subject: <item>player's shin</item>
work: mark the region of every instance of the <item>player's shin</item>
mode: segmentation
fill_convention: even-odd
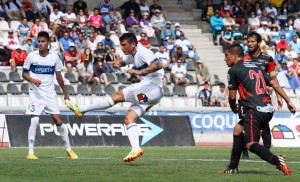
[[[65,149],[66,147],[67,152],[71,151],[70,143],[69,139],[67,126],[63,123],[61,125],[57,125],[57,129],[60,134],[61,137],[64,143]]]
[[[234,135],[233,138],[233,146],[231,154],[230,164],[229,167],[230,169],[234,169],[238,167],[240,159],[240,157],[244,147],[243,135]]]
[[[106,98],[100,100],[100,102],[94,103],[90,105],[86,106],[84,106],[80,107],[80,112],[86,112],[96,110],[101,110],[109,108],[115,105],[115,104],[111,97],[109,95],[108,97],[104,97]]]
[[[279,161],[278,157],[271,152],[270,151],[270,150],[263,146],[257,143],[253,143],[250,147],[249,150],[257,155],[262,159],[274,165],[276,165],[280,162]]]
[[[34,152],[34,145],[36,134],[36,130],[39,123],[39,117],[35,116],[31,117],[31,124],[28,131],[28,143],[29,147],[28,150],[28,154],[33,154]]]
[[[132,150],[136,150],[140,149],[139,140],[139,131],[138,127],[136,123],[131,123],[127,125],[127,131],[129,140],[132,147]]]

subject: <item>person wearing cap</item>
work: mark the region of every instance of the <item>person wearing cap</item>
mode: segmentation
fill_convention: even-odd
[[[176,28],[174,30],[175,40],[179,39],[181,34],[184,34],[182,30],[180,30],[180,25],[177,21],[177,23],[175,23],[174,27]]]
[[[104,38],[100,41],[105,48],[108,49],[113,48],[111,47],[116,48],[115,42],[112,40],[111,40],[110,36],[111,38],[111,33],[109,32],[105,34],[105,38]]]
[[[140,22],[138,16],[135,15],[135,13],[134,9],[132,9],[130,10],[130,14],[127,18],[126,16],[126,22],[127,30],[132,33],[133,33],[137,36],[138,34],[139,36],[142,31],[142,28],[140,26]]]
[[[270,30],[268,24],[268,22],[262,22],[262,27],[257,29],[259,30],[256,31],[256,32],[261,35],[262,40],[269,46],[272,47],[270,46],[275,46],[275,42],[274,41]]]
[[[222,17],[221,18],[219,10],[216,10],[214,15],[210,18],[210,29],[213,35],[213,41],[215,46],[218,45],[217,40],[217,34],[221,32],[224,26],[224,23]]]
[[[106,28],[106,31],[107,33],[111,31],[116,31],[119,37],[121,34],[120,25],[118,16],[115,13],[113,9],[110,9],[108,14],[104,16],[104,24]]]
[[[16,67],[19,66],[23,66],[25,60],[27,56],[25,51],[21,49],[21,45],[17,45],[16,47],[15,45],[15,50],[12,51],[11,56],[10,62],[11,66],[11,70],[14,71],[16,71]]]
[[[140,35],[141,39],[140,38],[139,43],[141,43],[144,47],[148,48],[148,49],[152,47],[150,41],[147,40],[147,36],[145,32],[144,34],[143,31]]]
[[[287,49],[288,41],[287,43],[286,38],[284,34],[281,34],[280,36],[280,40],[276,45],[276,50],[279,54],[280,49],[282,49],[286,50]]]
[[[198,86],[200,86],[205,82],[210,80],[210,74],[208,69],[204,64],[203,60],[199,59],[197,62],[197,65],[195,69],[195,73]]]
[[[292,40],[293,41],[289,42],[292,46],[292,48],[297,54],[299,59],[300,57],[300,40],[299,42],[297,34],[294,34],[292,38]]]
[[[211,89],[210,88],[209,82],[207,81],[205,81],[203,85],[204,87],[199,93],[199,99],[201,99],[202,105],[203,106],[213,106],[213,103],[211,99],[212,93]]]
[[[154,37],[155,35],[155,30],[153,28],[151,22],[150,24],[149,13],[147,12],[143,12],[142,17],[140,20],[140,25],[142,29],[142,33],[143,32],[147,34],[147,37]]]
[[[91,63],[90,59],[84,59],[80,64],[79,63],[77,67],[78,75],[78,79],[82,84],[91,83],[93,82],[94,73],[92,61]]]
[[[211,0],[207,0],[207,3],[203,10],[202,17],[202,21],[205,21],[210,22],[210,18],[215,14],[214,12],[218,9],[214,9],[213,4],[212,6],[212,2]]]
[[[240,30],[240,26],[239,24],[235,24],[232,31],[232,35],[234,39],[234,43],[241,44],[243,42],[243,38],[244,36],[242,32]]]
[[[285,39],[287,43],[288,42],[292,41],[292,38],[294,34],[294,31],[289,29],[289,24],[287,23],[285,23],[283,28],[280,32],[280,35],[285,35]]]
[[[156,10],[160,10],[160,14],[161,12],[162,14],[164,18],[164,19],[168,19],[167,11],[166,10],[162,10],[164,9],[158,4],[158,0],[152,0],[153,4],[149,7],[150,11],[150,17],[154,16],[156,12],[154,11]]]
[[[259,19],[261,24],[263,23],[261,22],[267,22],[269,27],[270,25],[271,27],[272,21],[270,17],[268,17],[267,11],[265,9],[262,11],[262,15]]]
[[[72,71],[73,66],[75,69],[77,65],[79,60],[80,60],[80,55],[77,51],[74,43],[70,43],[69,46],[69,47],[68,51],[65,51],[64,54],[65,61],[65,65],[67,69],[67,72],[72,72]]]
[[[272,24],[270,28],[271,29],[271,33],[273,40],[273,41],[275,44],[275,46],[277,42],[278,44],[280,37],[280,33],[278,29],[279,28],[278,24]]]
[[[159,42],[160,42],[161,31],[164,26],[165,26],[165,22],[166,22],[164,17],[161,15],[161,11],[158,9],[157,8],[154,12],[154,15],[152,17],[150,21],[155,31],[155,34]]]
[[[168,20],[167,22],[166,20],[166,26],[162,28],[161,34],[160,39],[161,37],[161,44],[163,44],[167,41],[166,37],[173,39],[175,39],[174,29],[170,26],[173,25],[170,23],[172,22]]]
[[[223,31],[222,29],[220,41],[220,45],[222,45],[223,51],[223,53],[228,46],[233,44],[234,42],[233,33],[229,24],[225,24],[224,27],[225,27]]]

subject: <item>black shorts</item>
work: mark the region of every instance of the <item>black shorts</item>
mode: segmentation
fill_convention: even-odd
[[[265,129],[265,128],[269,127],[269,123],[271,120],[273,116],[273,112],[269,112],[267,113],[258,111],[254,109],[244,107],[243,109],[243,113],[241,116],[241,120],[237,123],[239,124],[243,126],[244,126],[244,142],[246,143],[255,142],[259,142],[260,138],[260,131]]]

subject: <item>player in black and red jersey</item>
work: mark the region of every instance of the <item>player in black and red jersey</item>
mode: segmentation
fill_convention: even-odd
[[[228,72],[228,79],[229,99],[230,107],[234,113],[240,112],[241,119],[237,125],[242,125],[245,133],[244,137],[242,132],[234,133],[233,148],[232,148],[230,164],[227,169],[219,172],[222,173],[238,173],[238,166],[241,153],[245,143],[248,150],[258,155],[262,159],[276,166],[286,175],[291,176],[291,171],[287,166],[283,157],[274,155],[269,149],[259,144],[260,135],[260,131],[268,126],[268,124],[272,118],[274,110],[272,106],[271,99],[267,91],[267,85],[271,86],[286,102],[289,109],[292,113],[296,112],[295,107],[278,83],[278,82],[273,79],[263,70],[253,62],[243,61],[243,48],[239,45],[232,45],[225,50],[225,60],[228,67],[231,67]],[[237,89],[240,96],[240,107],[237,106],[236,99]]]

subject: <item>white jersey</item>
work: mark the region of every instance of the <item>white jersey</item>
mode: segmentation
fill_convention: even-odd
[[[33,52],[29,53],[24,63],[23,70],[28,70],[30,74],[30,77],[40,80],[41,82],[40,86],[38,87],[31,83],[29,83],[29,92],[33,92],[42,95],[47,95],[51,93],[55,93],[54,86],[55,72],[57,71],[61,71],[62,69],[62,62],[59,58],[57,54],[52,52],[49,52],[45,57],[40,55],[38,50]]]
[[[158,61],[158,59],[151,50],[148,49],[143,46],[142,44],[138,43],[136,50],[136,53],[133,55],[129,55],[125,56],[124,61],[127,64],[133,64],[133,69],[140,70],[141,70],[148,67],[150,65],[156,61]],[[148,81],[160,87],[163,87],[163,83],[164,71],[165,70],[161,69],[156,71],[155,72],[144,75],[141,75],[142,82],[143,81]]]

